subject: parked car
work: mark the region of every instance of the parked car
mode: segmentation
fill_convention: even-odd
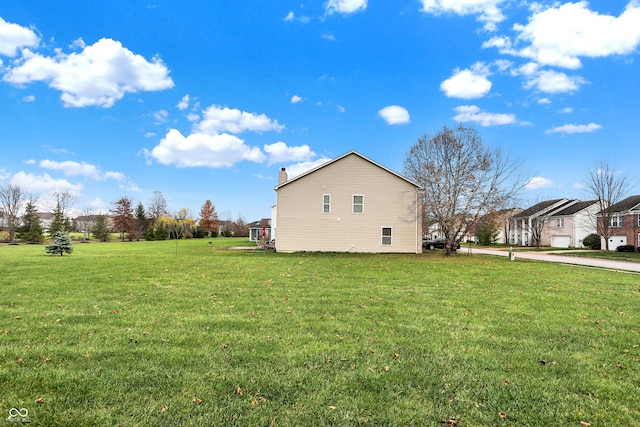
[[[445,247],[445,239],[434,239],[432,240],[423,240],[422,244],[422,248],[431,250],[438,249],[444,249]],[[460,249],[460,245],[459,242],[457,245],[457,249]]]

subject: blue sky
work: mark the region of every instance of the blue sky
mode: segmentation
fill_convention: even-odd
[[[640,105],[640,1],[401,0],[257,1],[95,1],[3,0],[0,9],[0,184],[16,183],[46,206],[55,190],[73,192],[75,210],[107,211],[123,195],[147,205],[154,191],[162,191],[172,212],[187,207],[195,218],[206,199],[211,199],[222,218],[254,220],[270,216],[278,170],[285,166],[292,176],[353,149],[400,174],[407,151],[421,136],[460,123],[477,128],[488,146],[498,146],[522,164],[532,179],[522,194],[523,203],[555,197],[588,198],[581,186],[589,169],[604,160],[634,182],[638,181]]]

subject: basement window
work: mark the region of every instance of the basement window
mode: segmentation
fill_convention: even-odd
[[[382,227],[381,232],[381,244],[384,246],[391,246],[392,244],[392,227]]]

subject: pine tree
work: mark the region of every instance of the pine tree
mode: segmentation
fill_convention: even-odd
[[[54,237],[59,230],[65,232],[70,229],[70,225],[69,218],[65,216],[63,205],[59,201],[53,213],[54,217],[49,228],[49,236]]]
[[[25,213],[22,218],[23,225],[18,230],[18,237],[28,243],[41,243],[44,241],[43,230],[41,224],[40,218],[37,213],[35,200],[29,199],[25,208]]]
[[[135,216],[137,223],[136,229],[137,229],[138,236],[145,236],[149,230],[149,220],[147,217],[145,209],[143,203],[139,202],[136,208],[135,212]]]
[[[71,239],[67,233],[62,231],[58,231],[55,235],[53,241],[49,244],[45,246],[45,249],[48,254],[55,255],[59,254],[62,257],[64,253],[71,254],[73,251],[73,247],[71,241]]]
[[[96,218],[94,227],[92,231],[93,236],[100,241],[105,242],[109,240],[110,234],[108,223],[108,219],[106,215],[98,215]]]

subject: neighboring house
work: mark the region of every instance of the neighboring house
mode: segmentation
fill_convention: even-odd
[[[525,246],[551,246],[551,242],[541,240],[544,236],[544,230],[549,219],[549,216],[580,201],[563,198],[544,201],[538,203],[513,216],[511,220],[512,222],[510,233],[510,244],[515,244]]]
[[[259,242],[262,240],[267,241],[271,240],[271,218],[264,218],[259,221],[252,222],[248,225],[249,229],[249,240],[252,241]]]
[[[542,243],[544,244],[548,242],[550,247],[570,248],[568,247],[583,248],[583,241],[586,236],[596,233],[596,224],[595,219],[599,209],[599,204],[597,200],[589,201],[577,201],[569,204],[565,207],[555,211],[548,216],[548,220],[543,229],[542,236]]]
[[[628,245],[632,245],[636,247],[640,246],[640,195],[631,196],[611,206],[611,212],[614,214],[610,217],[609,230],[610,234],[609,241],[609,250],[614,250],[619,246]],[[605,246],[604,239],[601,237],[602,243],[601,245],[604,250]]]
[[[421,253],[421,228],[419,198],[420,186],[410,180],[354,151],[350,151],[303,174],[288,180],[285,168],[280,171],[276,190],[276,204],[272,211],[272,236],[275,240],[276,250],[282,252],[307,251],[333,252],[406,253]]]

